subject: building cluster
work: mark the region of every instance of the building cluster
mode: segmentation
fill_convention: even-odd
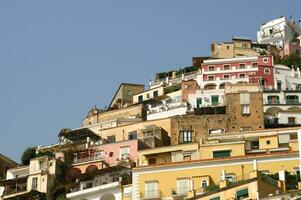
[[[81,127],[73,129],[64,128],[58,133],[59,143],[49,146],[38,146],[36,152],[51,152],[53,156],[34,157],[27,166],[19,166],[0,154],[0,199],[21,199],[33,190],[46,194],[47,199],[93,200],[142,200],[203,199],[207,200],[232,199],[260,199],[281,194],[299,188],[300,166],[299,150],[301,131],[301,86],[301,73],[299,68],[275,64],[274,57],[280,55],[285,56],[293,52],[300,55],[300,26],[284,17],[263,24],[258,32],[257,43],[242,37],[233,37],[232,42],[212,43],[210,57],[195,57],[191,60],[193,66],[157,74],[154,80],[150,81],[147,88],[142,84],[124,83],[120,84],[107,109],[92,108],[82,122]],[[294,182],[288,181],[288,177],[295,177]]]

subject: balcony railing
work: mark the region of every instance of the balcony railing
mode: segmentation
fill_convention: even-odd
[[[268,100],[263,103],[266,105],[300,105],[301,103],[298,99],[286,99],[286,100],[281,102],[280,100]]]
[[[160,199],[162,198],[162,194],[160,190],[146,190],[148,191],[144,191],[140,193],[140,198],[144,200],[151,199]]]
[[[280,104],[280,100],[268,100],[266,103],[271,105]]]
[[[93,161],[102,160],[103,158],[103,156],[101,155],[94,155],[96,156],[82,157],[79,158],[77,157],[74,158],[72,164],[76,164],[81,163]]]
[[[172,188],[171,191],[172,196],[186,196],[187,194],[190,190],[188,187],[186,188]]]
[[[286,104],[288,104],[295,105],[300,104],[299,100],[297,99],[286,99]]]
[[[26,185],[25,187],[21,188],[18,187],[14,189],[6,189],[4,193],[4,195],[10,195],[20,193],[27,191]]]

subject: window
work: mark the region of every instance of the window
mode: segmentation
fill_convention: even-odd
[[[144,197],[147,198],[157,198],[158,196],[158,188],[157,190],[158,185],[158,181],[147,181],[149,182],[145,182],[145,193]]]
[[[138,102],[142,102],[143,100],[143,96],[141,95],[139,96],[138,97]]]
[[[208,76],[208,81],[212,81],[216,79],[215,78],[214,76]]]
[[[226,48],[228,51],[230,48],[230,46],[227,45]]]
[[[201,183],[201,187],[204,188],[208,186],[208,184],[207,180],[202,180]]]
[[[150,158],[149,160],[148,158],[148,163],[149,165],[156,164],[156,158]]]
[[[137,132],[135,131],[136,132],[132,132],[128,134],[128,140],[133,140],[137,139]]]
[[[107,142],[110,143],[114,143],[116,140],[116,136],[114,135],[110,136],[107,137]]]
[[[299,97],[296,95],[287,95],[286,98],[286,104],[299,104]]]
[[[127,90],[127,94],[128,96],[132,96],[132,91],[131,90]]]
[[[248,188],[243,189],[239,190],[236,192],[236,196],[237,200],[241,200],[246,198],[249,197],[248,190]]]
[[[271,95],[267,97],[267,101],[269,101],[266,103],[271,104],[280,104],[280,101],[279,96]]]
[[[270,145],[271,143],[271,141],[270,140],[266,140],[266,145]]]
[[[219,96],[218,95],[215,95],[211,96],[211,102],[212,106],[217,106],[219,103]]]
[[[187,129],[184,129],[183,132],[183,143],[188,143],[192,142],[192,134],[191,130]]]
[[[146,95],[147,100],[149,97],[150,99],[150,94],[148,92]]]
[[[38,179],[39,178],[35,177],[33,178],[32,179],[32,188],[31,189],[33,190],[37,190],[38,183]]]
[[[183,179],[178,179],[177,182],[177,194],[180,195],[186,194],[189,190],[189,186],[190,180],[189,178],[181,178]]]
[[[247,48],[247,43],[243,42],[242,44],[242,48]]]
[[[121,147],[120,150],[120,158],[121,160],[126,159],[128,159],[130,154],[130,147]]]
[[[39,170],[44,171],[46,170],[46,166],[44,161],[39,161]]]
[[[259,67],[258,66],[258,63],[252,63],[252,67],[255,68]]]
[[[94,187],[93,186],[93,182],[90,182],[86,183],[83,187],[83,189],[86,189]]]
[[[240,64],[239,65],[239,69],[245,69],[246,67],[247,66],[243,63],[242,63]]]
[[[251,149],[259,149],[259,141],[258,140],[256,141],[251,141],[250,143]]]
[[[300,50],[298,49],[296,49],[296,55],[300,55]]]
[[[209,71],[214,71],[215,70],[215,66],[210,66],[208,67]]]
[[[230,65],[224,65],[223,70],[230,70]]]
[[[270,69],[269,68],[265,68],[264,70],[264,74],[270,74]]]
[[[268,63],[268,58],[264,58],[263,61],[263,63]]]
[[[291,125],[295,125],[296,123],[296,118],[294,117],[288,117],[288,124]]]
[[[230,79],[230,75],[228,74],[224,74],[223,77],[223,79],[228,80]]]
[[[111,151],[109,154],[109,157],[113,157],[114,155],[113,151],[112,153]]]
[[[239,78],[246,78],[246,74],[239,74]]]
[[[158,91],[157,90],[153,92],[153,96],[156,97],[158,96]]]
[[[196,102],[197,108],[201,107],[202,105],[202,98],[197,98]]]
[[[247,104],[240,106],[242,107],[241,110],[243,115],[251,114],[250,113],[249,105],[245,105]]]
[[[219,151],[214,151],[213,154],[213,158],[221,158],[230,157],[231,151],[229,150],[223,150]]]
[[[95,152],[95,156],[94,154],[95,159],[102,159],[103,157],[103,153],[105,152],[101,151],[99,151]]]
[[[183,160],[186,161],[190,161],[191,159],[191,155],[185,155],[184,157],[183,155]]]
[[[220,200],[220,197],[218,196],[216,197],[214,197],[209,200]]]

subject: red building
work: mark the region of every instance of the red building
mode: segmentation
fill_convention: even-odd
[[[250,83],[259,83],[264,88],[274,88],[274,65],[272,56],[260,56],[258,57],[242,57],[222,59],[215,59],[205,60],[202,66],[202,77],[199,81],[200,86],[206,90],[215,89],[223,89],[226,83],[241,83],[245,82]]]

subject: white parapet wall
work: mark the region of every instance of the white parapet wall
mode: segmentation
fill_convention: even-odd
[[[179,115],[185,115],[187,112],[187,107],[178,107],[180,108],[176,108],[160,112],[149,114],[147,116],[147,120],[153,120],[166,118]]]

